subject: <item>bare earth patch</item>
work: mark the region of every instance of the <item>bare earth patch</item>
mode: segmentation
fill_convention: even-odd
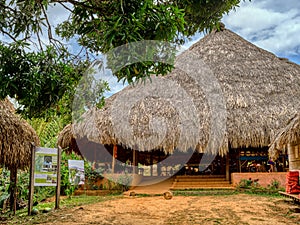
[[[68,225],[91,224],[159,224],[212,224],[246,224],[275,225],[300,224],[300,214],[291,212],[290,208],[295,206],[281,198],[270,197],[242,194],[235,195],[219,196],[191,196],[187,197],[181,196],[175,196],[170,200],[165,200],[162,196],[148,197],[129,197],[119,198],[95,204],[81,206],[70,209],[62,209],[47,215],[48,219],[41,224],[64,224]]]

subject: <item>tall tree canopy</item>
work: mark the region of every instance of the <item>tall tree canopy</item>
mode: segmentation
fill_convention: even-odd
[[[70,62],[79,57],[70,55],[61,40],[76,39],[79,46],[91,53],[106,53],[116,47],[132,42],[144,40],[155,40],[164,41],[175,44],[183,44],[186,40],[197,32],[218,28],[222,16],[237,6],[241,0],[110,0],[16,0],[0,0],[0,33],[15,43],[1,43],[0,48],[0,69],[2,89],[0,94],[2,98],[7,94],[18,97],[21,102],[33,112],[42,106],[49,107],[58,100],[71,84],[74,74],[75,64]],[[158,62],[144,62],[129,65],[114,74],[120,80],[132,82],[136,79],[147,77],[151,74],[165,74],[171,70],[172,66]],[[68,19],[54,28],[49,19],[47,13],[49,6],[58,5],[63,6],[69,15]],[[28,54],[28,50],[21,49],[24,43],[34,43],[35,47],[40,52]],[[47,44],[53,47],[45,47],[44,38],[46,33],[48,37]],[[53,97],[50,93],[47,97],[49,91],[57,94]]]

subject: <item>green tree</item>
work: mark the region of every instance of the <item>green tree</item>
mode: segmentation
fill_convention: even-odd
[[[52,47],[48,47],[44,51],[36,52],[29,52],[23,42],[12,43],[8,45],[0,42],[0,83],[2,84],[0,90],[0,98],[4,98],[8,96],[15,98],[23,107],[22,112],[29,117],[39,116],[45,112],[45,110],[57,105],[58,101],[68,92],[72,91],[80,78],[83,70],[85,68],[84,64],[76,65],[70,61],[65,60],[63,56],[58,54],[56,50]]]
[[[79,45],[93,53],[106,53],[110,50],[118,46],[132,42],[144,40],[157,40],[164,41],[176,44],[181,44],[185,42],[187,38],[193,35],[197,32],[206,31],[219,26],[219,22],[224,14],[238,6],[241,0],[139,0],[114,0],[110,1],[102,0],[92,0],[88,1],[76,0],[0,0],[0,28],[0,32],[15,40],[20,39],[29,39],[33,36],[37,36],[39,45],[42,48],[40,36],[43,30],[47,30],[50,43],[59,49],[64,49],[63,45],[54,38],[52,28],[47,16],[47,10],[49,5],[58,4],[62,5],[70,14],[69,18],[65,21],[57,26],[55,30],[60,37],[68,39],[72,38],[76,38]],[[121,80],[125,81],[132,82],[137,78],[142,78],[147,77],[152,74],[165,74],[173,68],[162,63],[148,62],[130,64],[114,74]]]

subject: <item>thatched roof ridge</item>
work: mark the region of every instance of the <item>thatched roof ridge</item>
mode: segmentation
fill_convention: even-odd
[[[31,143],[33,142],[37,145],[39,145],[39,139],[36,133],[32,127],[23,119],[19,116],[12,112],[15,110],[9,100],[5,99],[0,101],[0,161],[0,165],[3,165],[9,169],[14,168],[23,169],[28,167],[31,161],[31,150],[32,146]]]
[[[199,56],[204,63],[210,70],[220,85],[225,101],[227,114],[225,135],[221,142],[220,153],[225,155],[229,147],[233,148],[248,147],[263,147],[268,146],[275,135],[300,108],[299,98],[300,94],[300,66],[277,57],[273,54],[254,45],[229,30],[225,29],[223,31],[210,33],[179,56],[177,60],[188,58],[192,54]],[[145,87],[141,84],[127,87],[120,92],[107,99],[105,107],[101,110],[93,109],[86,118],[92,118],[96,126],[87,126],[89,119],[82,121],[77,127],[75,136],[79,138],[89,136],[95,141],[105,144],[116,144],[131,148],[136,144],[138,138],[143,138],[153,135],[149,122],[161,117],[167,124],[165,128],[166,136],[156,147],[171,153],[178,144],[180,133],[180,116],[174,105],[170,104],[174,99],[150,95],[135,103],[130,112],[129,123],[132,127],[133,135],[124,133],[122,141],[116,134],[114,128],[116,121],[112,116],[112,111],[117,106],[113,103],[121,95],[130,97],[131,93],[149,90],[153,93],[160,91],[148,82]],[[174,69],[170,74],[164,77],[159,77],[161,83],[166,85],[169,80],[174,81],[192,97],[200,123],[199,128],[199,142],[196,147],[201,153],[206,147],[210,137],[211,119],[211,108],[206,98],[204,87],[199,87],[189,75],[178,69]],[[146,149],[150,143],[137,143]],[[183,139],[189,141],[188,132]],[[123,110],[120,105],[119,111]],[[199,67],[204,64],[199,63]]]
[[[69,154],[72,152],[73,152],[79,155],[82,155],[80,151],[76,142],[76,139],[74,135],[73,125],[71,124],[67,124],[60,133],[58,137],[58,141],[57,142],[60,147],[67,153]]]
[[[69,125],[66,125],[60,133],[60,135],[58,137],[58,142],[60,147],[63,148],[63,149],[68,147],[70,143],[72,138],[74,138],[73,135],[74,132],[72,130],[72,124],[67,124]],[[61,135],[62,134],[64,135]]]
[[[300,143],[300,113],[298,113],[288,122],[287,126],[279,130],[271,144],[269,149],[269,153],[272,157],[277,158],[280,151],[281,150],[286,150],[288,144],[295,145],[299,145]]]

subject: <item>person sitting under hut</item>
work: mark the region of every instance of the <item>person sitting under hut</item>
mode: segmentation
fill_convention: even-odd
[[[267,165],[271,166],[270,167],[268,171],[269,172],[274,172],[274,167],[275,163],[272,158],[270,158],[267,164]]]

